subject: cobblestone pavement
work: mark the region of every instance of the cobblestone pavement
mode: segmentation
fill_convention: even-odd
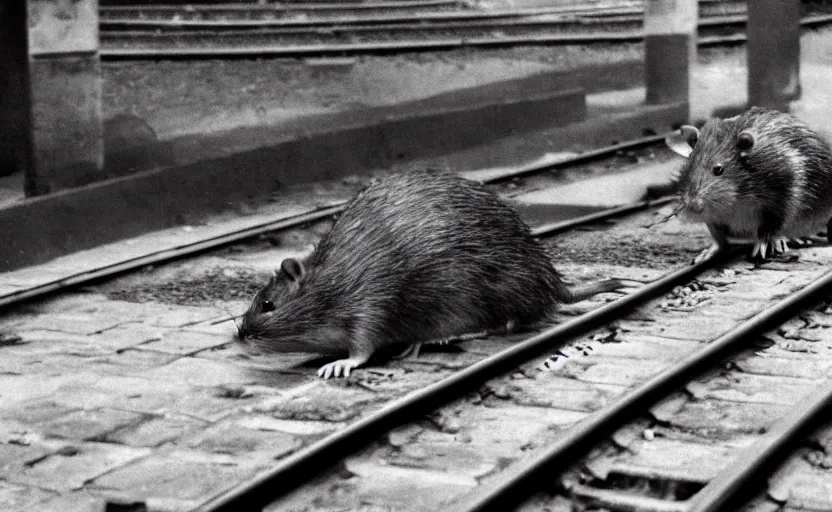
[[[0,317],[0,510],[100,511],[104,501],[144,504],[148,510],[186,510],[272,466],[275,461],[378,408],[388,400],[433,382],[509,345],[527,334],[471,340],[423,354],[415,361],[377,361],[345,381],[319,381],[314,374],[322,359],[303,355],[264,359],[246,357],[229,343],[234,324],[230,317],[247,306],[245,297],[235,292],[288,254],[297,254],[326,227],[284,234],[21,307]],[[644,308],[616,326],[584,338],[562,350],[571,357],[534,361],[419,423],[400,428],[274,506],[273,510],[427,510],[462,495],[495,475],[625,389],[779,297],[808,282],[832,260],[830,248],[805,248],[798,263],[753,267],[744,261],[702,277],[696,286]],[[792,380],[773,388],[762,370],[747,366],[740,386],[691,384],[693,399],[672,412],[692,430],[714,424],[727,431],[749,429],[807,389],[806,367],[825,372],[830,344],[825,313],[810,314],[815,324],[794,323],[769,337],[779,352],[767,364]],[[669,221],[645,230],[667,211],[637,215],[612,225],[566,234],[550,241],[559,268],[573,283],[613,276],[644,282],[688,262],[707,242],[706,230]],[[565,319],[616,297],[611,294],[563,309]],[[793,486],[810,489],[812,480],[796,479]],[[741,394],[749,409],[734,406]]]

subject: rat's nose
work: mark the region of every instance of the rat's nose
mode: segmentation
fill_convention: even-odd
[[[704,202],[701,198],[693,198],[687,202],[687,208],[694,213],[698,214],[703,212],[705,207]]]

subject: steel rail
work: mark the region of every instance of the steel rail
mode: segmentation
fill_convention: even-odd
[[[155,265],[191,256],[270,232],[286,229],[339,214],[343,210],[346,200],[329,207],[275,221],[266,222],[237,231],[157,251],[87,271],[78,272],[66,277],[53,280],[49,282],[0,295],[0,308],[45,296],[52,293],[112,277],[149,265]],[[639,147],[664,140],[664,136],[650,136],[625,143],[592,150],[553,163],[529,165],[508,171],[502,174],[481,180],[483,183],[490,184],[579,164],[613,154],[623,148]]]
[[[527,36],[496,37],[454,38],[438,40],[391,41],[363,43],[321,44],[288,46],[276,45],[166,48],[101,48],[99,52],[101,59],[107,61],[142,60],[173,60],[257,58],[365,54],[375,54],[379,55],[418,51],[440,51],[464,48],[492,48],[586,44],[642,43],[644,39],[644,32],[633,32],[617,32],[586,34],[562,34]],[[697,39],[697,46],[704,47],[744,43],[748,40],[744,33],[724,36],[702,36]],[[814,15],[801,20],[801,26],[812,28],[832,23],[832,15]]]
[[[655,135],[650,135],[600,148],[591,150],[559,160],[543,164],[538,164],[515,170],[491,178],[485,181],[490,184],[497,184],[546,171],[556,170],[564,167],[577,165],[588,162],[622,151],[641,148],[664,141],[667,134],[659,134]]]
[[[343,209],[343,205],[338,205],[254,226],[228,234],[220,235],[195,242],[153,252],[112,264],[99,267],[93,270],[80,272],[39,285],[8,293],[0,296],[0,308],[39,297],[61,290],[90,283],[105,278],[111,277],[146,266],[171,261],[250,238],[268,232],[289,228],[338,214]]]
[[[349,2],[303,3],[278,3],[260,4],[252,2],[248,3],[200,4],[190,4],[186,7],[182,5],[170,4],[114,5],[100,6],[99,11],[100,15],[105,15],[109,12],[132,12],[145,13],[149,11],[180,13],[184,12],[191,13],[232,12],[250,11],[256,12],[309,11],[345,10],[361,11],[390,8],[399,9],[461,5],[458,0],[412,0],[410,1],[382,1],[369,3]]]
[[[119,18],[101,19],[99,26],[104,32],[113,32],[134,28],[145,29],[232,30],[275,29],[273,33],[279,33],[276,29],[305,28],[351,31],[394,28],[411,30],[435,28],[486,26],[487,22],[494,21],[493,25],[499,27],[510,24],[541,25],[576,25],[584,27],[641,23],[644,17],[635,15],[619,16],[612,20],[606,20],[600,17],[572,16],[561,16],[550,19],[542,19],[516,20],[516,18],[535,18],[548,17],[559,14],[551,9],[536,8],[534,9],[515,9],[502,11],[433,13],[416,16],[410,15],[392,16],[329,18],[296,20],[292,19],[203,20],[189,19],[184,20],[128,19]],[[747,21],[747,15],[720,15],[700,19],[697,25],[701,28],[710,28],[716,26],[744,25]]]
[[[749,484],[760,482],[766,472],[780,463],[801,436],[807,433],[824,418],[832,407],[832,379],[828,379],[809,395],[799,399],[796,406],[790,409],[779,421],[775,422],[763,436],[749,447],[745,449],[727,465],[725,470],[716,475],[710,482],[685,503],[687,512],[718,512],[724,510],[733,502],[739,505],[739,499],[743,498],[742,493],[749,489]]]
[[[186,7],[179,5],[144,5],[102,6],[99,10],[101,19],[109,18],[112,14],[124,16],[124,12],[147,15],[148,13],[195,14],[213,14],[226,12],[244,13],[248,12],[269,14],[274,13],[292,13],[298,11],[336,11],[340,10],[369,11],[388,8],[417,8],[451,6],[460,3],[448,0],[426,0],[422,2],[376,2],[367,4],[345,3],[307,4],[302,3],[261,5],[252,3],[248,4],[192,5]],[[630,7],[610,6],[606,7],[573,6],[569,7],[550,7],[518,9],[514,11],[531,11],[538,10],[544,13],[576,17],[599,18],[625,16],[643,16],[644,10],[640,7]],[[739,15],[745,12],[744,2],[737,2],[738,9],[727,9],[723,6],[715,8],[707,3],[699,6],[699,18],[714,16],[711,12],[717,12],[716,16],[727,15]],[[445,12],[440,11],[425,13],[431,16],[452,16],[456,14],[478,16],[487,16],[492,12],[472,11],[467,13]]]
[[[577,227],[634,213],[643,210],[663,205],[677,200],[676,196],[672,196],[638,202],[633,204],[625,205],[602,210],[585,215],[562,221],[544,224],[536,227],[531,230],[533,236],[552,236],[573,229]]]
[[[535,8],[533,9],[516,9],[500,11],[478,12],[437,12],[421,14],[417,17],[410,15],[396,15],[311,19],[276,19],[198,20],[188,19],[178,20],[101,18],[98,25],[103,29],[113,26],[160,28],[208,28],[215,29],[293,27],[316,27],[346,26],[358,24],[379,25],[402,23],[420,24],[427,22],[443,22],[477,20],[506,19],[552,15],[558,13],[549,8]]]
[[[673,272],[641,288],[636,292],[625,296],[585,314],[531,337],[435,383],[401,397],[343,429],[281,460],[276,467],[233,489],[210,500],[194,510],[201,512],[227,512],[258,509],[284,495],[336,461],[352,453],[391,429],[446,404],[491,379],[507,372],[568,340],[587,333],[617,319],[646,302],[668,292],[678,285],[687,282],[722,259],[724,252]]]
[[[429,51],[450,50],[469,47],[495,48],[506,47],[566,44],[643,42],[642,33],[610,33],[608,34],[591,34],[550,35],[529,37],[481,38],[457,38],[427,41],[393,41],[395,42],[285,46],[275,45],[246,47],[182,48],[142,49],[130,48],[101,48],[99,52],[101,59],[110,61],[160,59],[171,60],[205,58],[246,58],[288,56],[295,57],[317,55],[386,54],[410,51]]]
[[[543,30],[557,30],[560,34],[571,33],[585,33],[576,29],[588,26],[576,21],[536,19],[511,20],[501,19],[489,19],[487,20],[457,21],[378,25],[367,24],[329,25],[320,25],[316,27],[283,25],[268,26],[251,25],[247,28],[235,27],[222,27],[220,31],[212,27],[177,27],[173,30],[153,31],[146,29],[114,30],[101,30],[100,35],[102,42],[109,44],[121,43],[126,45],[149,44],[164,44],[217,45],[226,40],[240,38],[257,38],[268,39],[270,44],[274,44],[274,38],[280,37],[288,39],[281,44],[293,44],[292,39],[354,36],[368,37],[373,36],[394,39],[402,33],[413,34],[419,37],[430,37],[435,32],[452,33],[457,37],[474,32],[477,36],[495,30],[501,30],[505,33],[539,32]],[[599,30],[591,33],[605,33]]]
[[[801,290],[750,318],[709,343],[706,348],[685,357],[677,364],[652,377],[611,405],[588,416],[566,431],[564,436],[532,456],[519,462],[502,476],[466,496],[446,509],[455,512],[504,511],[517,504],[535,490],[536,478],[544,470],[548,478],[574,463],[575,459],[586,454],[593,445],[662,398],[723,359],[727,355],[749,341],[750,337],[759,335],[781,324],[832,290],[832,270]]]

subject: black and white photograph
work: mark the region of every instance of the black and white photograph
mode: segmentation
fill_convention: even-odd
[[[832,512],[832,0],[0,0],[0,512]]]

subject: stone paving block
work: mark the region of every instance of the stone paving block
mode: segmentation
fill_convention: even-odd
[[[773,344],[765,349],[766,355],[770,357],[787,358],[806,360],[821,358],[825,360],[832,358],[832,342],[819,342],[789,339],[777,334],[771,332],[766,334],[765,339],[768,342],[773,342]]]
[[[667,338],[697,341],[710,341],[727,332],[736,325],[735,321],[729,318],[697,316],[692,314],[686,317],[673,318],[662,316],[662,322],[624,321],[618,323],[626,331],[638,334],[645,334]]]
[[[33,506],[46,499],[53,496],[53,494],[43,490],[28,486],[14,484],[6,482],[0,481],[0,510],[8,512],[13,512],[35,510],[41,510],[40,508],[34,509]]]
[[[107,500],[102,497],[81,491],[62,494],[47,500],[37,503],[35,509],[39,512],[106,512]]]
[[[146,420],[146,416],[141,414],[113,409],[99,409],[95,410],[81,410],[70,413],[65,416],[47,421],[38,425],[39,429],[47,434],[55,437],[78,440],[100,440],[107,434],[125,428],[137,425]]]
[[[34,354],[24,356],[5,354],[12,364],[18,365],[15,369],[4,373],[23,375],[59,376],[79,372],[101,372],[98,356],[92,356],[73,354],[54,353],[47,356]],[[7,359],[3,359],[4,364]]]
[[[46,376],[24,375],[0,375],[0,409],[2,409],[31,400],[55,395],[60,388],[68,383],[73,382],[78,379],[74,376]]]
[[[146,456],[150,451],[144,448],[137,448],[101,443],[77,443],[77,451],[66,451],[51,455],[33,465],[23,468],[19,473],[8,475],[7,479],[12,482],[30,485],[60,492],[66,492],[79,489],[88,481],[112,470],[120,467],[135,459]]]
[[[501,336],[491,336],[481,339],[475,339],[455,342],[454,345],[467,352],[475,354],[490,355],[509,348],[521,341],[537,333],[536,330],[517,334]]]
[[[184,357],[174,361],[169,364],[142,372],[140,376],[153,380],[159,379],[166,380],[178,380],[192,385],[203,386],[236,386],[256,383],[255,377],[240,367],[220,361],[196,357]]]
[[[778,418],[782,417],[788,410],[789,406],[784,404],[760,403],[746,403],[728,402],[716,400],[687,401],[677,412],[665,415],[655,409],[651,411],[656,418],[666,424],[688,430],[697,430],[706,431],[711,433],[720,432],[728,435],[734,433],[755,433],[767,428]]]
[[[337,423],[322,421],[308,421],[286,420],[279,419],[269,416],[253,414],[255,415],[247,415],[238,419],[237,423],[242,427],[253,430],[257,430],[281,432],[298,436],[319,436],[327,434],[346,426],[346,423]]]
[[[781,404],[793,404],[811,391],[818,385],[817,381],[784,377],[775,377],[738,373],[734,372],[728,376],[724,375],[704,381],[700,380],[689,383],[685,389],[694,397],[700,399],[712,398],[727,401]]]
[[[223,420],[189,437],[176,442],[180,446],[205,452],[230,455],[248,460],[256,460],[267,464],[269,460],[276,460],[298,449],[302,445],[299,437],[279,431],[256,430],[247,428],[237,418]]]
[[[798,250],[800,257],[800,262],[805,263],[812,263],[827,266],[832,259],[832,246],[815,246],[810,248],[806,248]]]
[[[583,371],[572,369],[571,372],[577,379],[585,382],[611,384],[623,386],[632,386],[645,381],[668,367],[671,362],[661,361],[615,358],[591,357],[593,358],[579,358],[578,365],[586,365]]]
[[[501,462],[499,458],[480,451],[476,446],[461,446],[449,443],[424,442],[416,441],[404,444],[399,449],[383,455],[375,454],[373,458],[384,464],[394,466],[415,468],[446,472],[457,475],[463,475],[478,479],[494,471]]]
[[[5,352],[0,348],[0,374],[19,375],[25,373],[29,373],[28,367],[33,363],[33,358],[35,363],[41,362],[39,359],[26,356],[19,353],[15,354]]]
[[[809,360],[802,360],[790,358],[761,357],[748,354],[748,356],[735,358],[732,363],[742,371],[746,373],[765,375],[804,378],[821,378],[832,375],[832,360],[821,360],[817,358]]]
[[[346,464],[347,470],[357,475],[355,482],[351,481],[350,491],[356,494],[360,502],[382,506],[392,507],[397,510],[428,511],[442,510],[442,505],[477,485],[477,481],[470,476],[446,472],[378,465],[364,460],[347,459]]]
[[[679,441],[668,439],[656,438],[651,441],[642,440],[633,445],[612,460],[607,468],[608,472],[628,476],[665,481],[677,481],[699,483],[703,484],[709,481],[736,455],[738,449],[750,443],[751,439],[732,447],[720,445]]]
[[[182,416],[155,416],[146,421],[120,429],[105,436],[104,441],[139,447],[156,447],[162,444],[191,434],[205,427],[208,423],[191,418]]]
[[[368,390],[345,387],[345,384],[326,381],[312,381],[311,383],[289,390],[281,395],[263,400],[246,410],[257,413],[267,413],[278,419],[340,422],[351,420],[359,416],[362,410],[375,403],[381,403],[386,397],[378,393],[373,393]]]
[[[113,375],[123,375],[132,373],[139,374],[143,371],[158,367],[163,366],[177,360],[180,356],[176,355],[150,351],[143,351],[131,349],[126,349],[119,352],[92,358],[87,358],[87,367],[98,373]]]
[[[112,328],[133,321],[114,315],[105,315],[70,313],[58,313],[54,314],[33,316],[26,321],[16,326],[17,331],[53,331],[74,334],[92,334],[105,331]]]
[[[465,440],[472,447],[494,457],[516,458],[522,447],[534,444],[542,438],[544,433],[573,424],[586,416],[581,412],[531,407],[527,407],[507,404],[496,407],[488,407],[482,406],[463,409],[455,418],[459,426],[459,432],[448,432],[426,431],[419,439],[424,442],[447,442],[454,437],[458,440]]]
[[[230,391],[239,390],[248,394],[273,394],[272,387],[280,390],[289,389],[307,381],[308,377],[298,374],[271,371],[255,370],[217,360],[198,357],[184,357],[175,361],[168,365],[161,366],[134,374],[143,378],[165,382],[173,381],[199,386],[216,388],[220,397],[224,389],[226,394]]]
[[[158,339],[133,347],[135,350],[149,350],[178,355],[191,355],[204,350],[228,344],[232,341],[223,337],[199,332],[181,331],[168,331]]]
[[[2,353],[32,357],[51,357],[56,354],[73,355],[88,357],[108,354],[110,350],[104,347],[100,347],[90,342],[89,337],[85,335],[39,330],[37,331],[18,331],[17,333],[22,339],[22,343],[2,348]]]
[[[460,370],[480,361],[483,359],[483,355],[478,353],[463,351],[453,347],[448,347],[444,350],[439,347],[421,351],[417,359],[407,359],[391,361],[383,363],[385,367],[401,367],[418,371],[424,371],[424,365],[430,365],[445,369]]]
[[[106,348],[112,351],[118,351],[156,341],[161,340],[166,330],[163,328],[142,326],[141,324],[128,324],[118,326],[98,334],[90,335],[88,341],[98,347]]]
[[[161,415],[168,414],[182,414],[206,421],[215,421],[242,407],[251,405],[259,397],[235,398],[227,398],[227,391],[214,388],[195,387],[174,379],[170,380],[154,380],[138,377],[104,375],[85,387],[83,394],[70,388],[64,389],[53,397],[56,401],[88,409],[102,407],[108,407],[140,413]]]
[[[149,315],[145,322],[151,325],[163,327],[182,327],[192,325],[219,317],[223,314],[222,310],[215,308],[188,306],[176,305],[177,306],[159,305],[155,305],[155,314]],[[144,308],[149,309],[145,303]]]
[[[233,318],[216,323],[217,319],[186,326],[182,330],[190,332],[196,332],[224,337],[230,340],[237,334],[237,324]]]
[[[714,317],[730,318],[737,322],[748,319],[766,308],[771,306],[771,302],[767,301],[747,299],[748,300],[736,300],[726,296],[718,295],[712,299],[694,306],[696,313],[710,317]]]
[[[52,393],[51,398],[60,403],[81,409],[93,409],[107,407],[125,410],[129,410],[127,406],[130,399],[142,396],[142,394],[166,385],[165,383],[155,383],[148,380],[135,377],[89,373],[79,373],[71,376],[65,376],[65,381]]]
[[[14,430],[6,430],[0,438],[0,476],[5,478],[11,475],[16,475],[26,468],[50,455],[73,446],[72,443],[62,440],[44,439],[36,433],[24,428]]]
[[[392,361],[383,367],[376,367],[357,370],[352,378],[363,388],[390,396],[399,396],[428,386],[454,373],[452,370],[445,370],[423,365],[413,364],[414,371],[409,371],[400,367],[398,361]]]
[[[538,378],[532,379],[516,379],[506,380],[502,386],[502,391],[514,404],[537,407],[557,408],[575,412],[590,412],[600,408],[610,403],[617,393],[610,394],[589,383],[556,375],[550,372],[542,372]]]
[[[597,356],[601,358],[626,357],[631,359],[671,361],[676,360],[702,347],[701,343],[696,341],[672,339],[641,335],[630,333],[626,333],[616,337],[616,341],[606,342],[600,342],[586,339],[570,344],[567,348],[561,350],[577,360],[583,360],[582,354],[586,354],[590,361]]]
[[[238,397],[228,396],[226,389],[193,387],[187,393],[172,393],[165,390],[139,397],[132,401],[131,408],[149,407],[155,404],[156,408],[152,410],[157,414],[183,414],[202,421],[215,422],[231,414],[251,406],[258,400],[263,398],[256,395],[244,397]]]
[[[52,420],[66,415],[79,409],[78,408],[57,402],[49,397],[45,397],[16,403],[16,404],[0,408],[0,419],[9,420],[14,420],[24,424],[34,424]]]
[[[156,452],[147,457],[109,472],[93,480],[86,488],[92,492],[106,491],[116,492],[125,497],[137,500],[164,499],[203,501],[228,489],[253,476],[260,468],[246,462],[214,457],[196,452],[175,451],[167,453]]]

